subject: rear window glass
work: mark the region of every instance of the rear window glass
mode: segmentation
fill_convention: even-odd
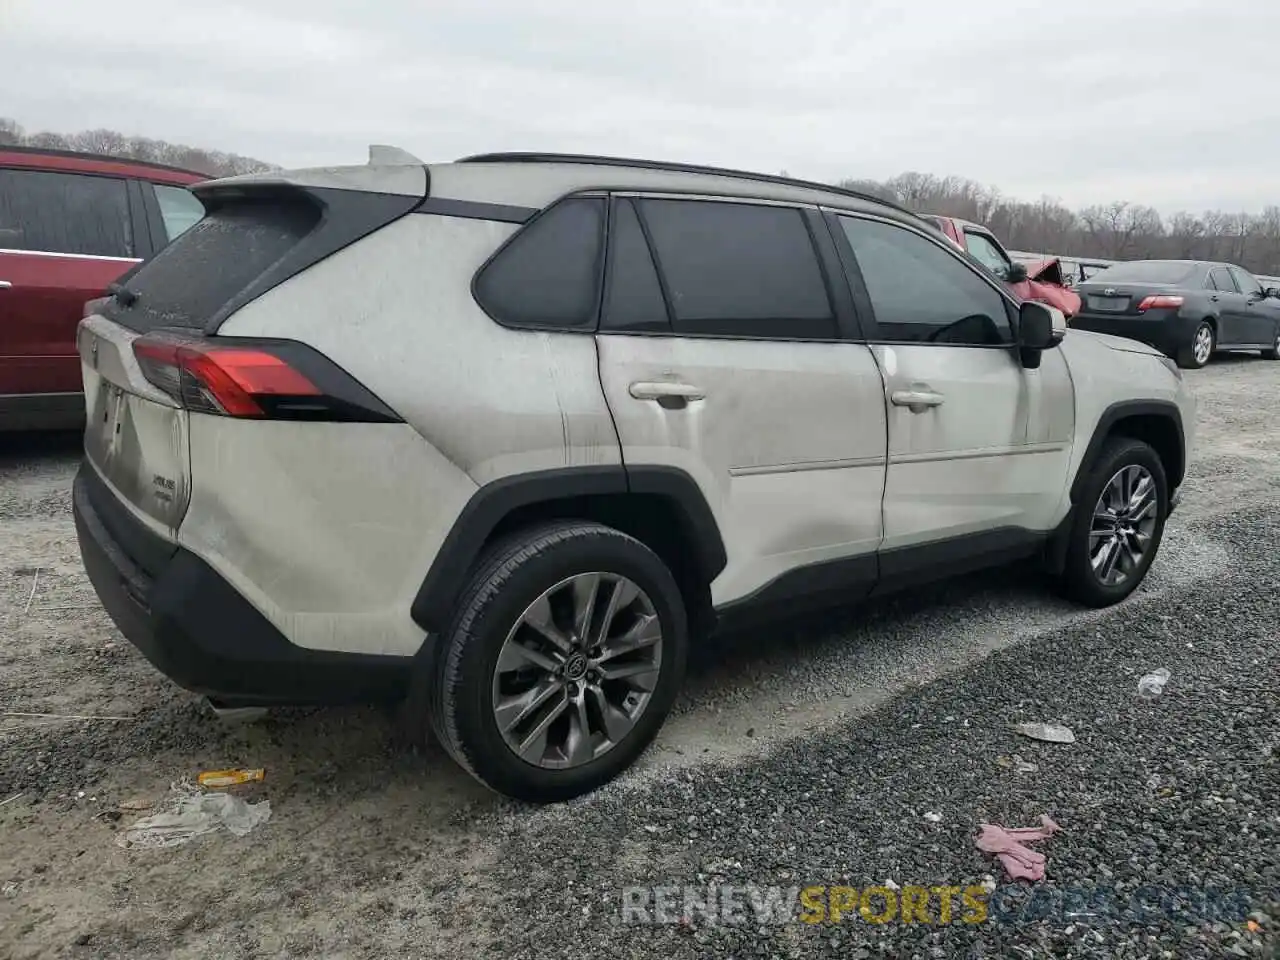
[[[0,169],[0,249],[91,256],[130,258],[134,253],[125,180],[117,178],[30,170]]]
[[[475,294],[479,303],[497,321],[514,325],[556,328],[593,327],[597,316],[604,230],[604,199],[576,198],[564,200],[547,210],[511,240],[476,277]]]
[[[1197,269],[1196,264],[1173,261],[1138,261],[1128,263],[1118,264],[1092,274],[1090,279],[1099,283],[1122,282],[1147,282],[1163,284],[1175,284],[1187,281],[1194,275]]]
[[[126,287],[138,297],[129,307],[111,299],[105,311],[108,316],[138,332],[158,327],[200,328],[233,298],[270,269],[310,233],[319,221],[319,208],[303,199],[241,201],[216,208],[127,278]]]

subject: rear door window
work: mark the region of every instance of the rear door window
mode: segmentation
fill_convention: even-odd
[[[1219,291],[1235,293],[1239,291],[1227,268],[1219,267],[1211,270],[1210,275],[1210,279],[1213,286]]]
[[[159,184],[152,184],[166,234],[165,241],[169,242],[175,239],[196,224],[205,215],[205,209],[201,201],[185,188]]]
[[[0,249],[88,256],[131,258],[135,256],[126,182],[120,178],[20,169],[0,169]]]
[[[1229,269],[1236,282],[1238,289],[1244,294],[1259,296],[1262,291],[1261,286],[1257,280],[1253,276],[1242,269],[1234,266]]]
[[[656,268],[632,201],[626,198],[615,200],[610,226],[611,246],[607,268],[607,287],[602,328],[614,331],[640,331],[671,332],[670,320]]]
[[[650,240],[676,334],[802,339],[838,339],[837,325],[814,244],[802,212],[794,207],[720,201],[646,198],[635,201]]]
[[[580,197],[563,200],[543,212],[525,228],[516,234],[477,275],[474,288],[477,301],[493,319],[505,325],[562,329],[593,329],[597,318],[603,258],[605,199]]]

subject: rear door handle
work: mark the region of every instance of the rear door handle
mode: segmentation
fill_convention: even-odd
[[[4,280],[0,280],[0,290],[6,289],[10,289],[12,287],[12,283]]]
[[[701,389],[685,383],[669,381],[658,381],[654,382],[635,382],[629,385],[629,394],[635,399],[675,402],[678,406],[688,401],[705,399],[705,394]]]
[[[925,388],[914,388],[916,389],[895,391],[891,395],[891,401],[894,405],[907,407],[912,413],[922,413],[931,408],[939,406],[945,401],[944,396]]]

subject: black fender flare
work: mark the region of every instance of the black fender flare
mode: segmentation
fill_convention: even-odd
[[[1079,499],[1080,492],[1091,464],[1095,462],[1103,446],[1116,424],[1127,418],[1141,416],[1155,416],[1167,419],[1175,426],[1178,439],[1177,461],[1170,477],[1171,482],[1175,487],[1185,475],[1186,461],[1186,441],[1180,408],[1172,401],[1156,400],[1130,400],[1116,402],[1106,407],[1095,425],[1093,433],[1078,466],[1070,488],[1071,509],[1052,533],[1046,549],[1046,565],[1051,573],[1060,573],[1064,566],[1069,537]]]
[[[665,466],[630,466],[615,465],[560,468],[503,478],[481,486],[463,508],[436,555],[410,608],[412,619],[427,632],[440,633],[447,628],[457,600],[480,549],[499,524],[515,510],[544,503],[589,496],[624,497],[630,494],[652,495],[668,500],[681,519],[700,574],[708,585],[726,566],[727,555],[717,522],[705,496],[687,471]]]
[[[1186,443],[1181,411],[1173,401],[1155,400],[1131,400],[1113,403],[1104,410],[1095,426],[1093,434],[1077,469],[1070,491],[1071,503],[1076,503],[1088,468],[1096,459],[1103,445],[1115,425],[1122,420],[1139,416],[1153,416],[1166,418],[1172,422],[1176,428],[1178,444],[1176,469],[1171,472],[1170,480],[1178,484],[1185,474],[1186,460]]]

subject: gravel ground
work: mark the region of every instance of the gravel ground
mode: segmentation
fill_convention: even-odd
[[[1201,400],[1200,454],[1150,580],[1130,603],[1086,613],[1054,600],[1027,574],[968,579],[884,603],[716,642],[699,652],[678,711],[636,771],[590,797],[539,810],[492,798],[432,748],[415,755],[400,745],[392,717],[380,710],[281,711],[245,727],[216,723],[201,703],[158,676],[112,629],[81,572],[68,510],[75,441],[12,439],[0,451],[0,711],[128,717],[124,720],[0,719],[0,957],[552,956],[1135,957],[1275,956],[1280,916],[1280,622],[1274,598],[1280,569],[1277,365],[1239,358],[1188,375]],[[838,923],[772,922],[747,907],[736,924],[694,909],[691,923],[623,922],[623,901],[654,907],[648,887],[775,889],[793,905],[795,886],[885,887],[962,887],[996,885],[983,922],[941,921],[939,895],[929,899],[930,922],[872,924],[854,912]],[[268,778],[245,795],[270,799],[272,819],[243,840],[223,834],[157,852],[120,849],[117,832],[166,798],[170,783],[209,767],[265,766]],[[995,862],[973,849],[979,822],[1029,826],[1048,813],[1063,830],[1038,846],[1048,859],[1047,881],[1034,887],[1006,884]],[[1068,723],[1078,739],[1071,745],[1037,744],[1008,729],[1024,719]],[[1150,702],[1136,697],[1137,677],[1160,665],[1173,673],[1164,695]]]

